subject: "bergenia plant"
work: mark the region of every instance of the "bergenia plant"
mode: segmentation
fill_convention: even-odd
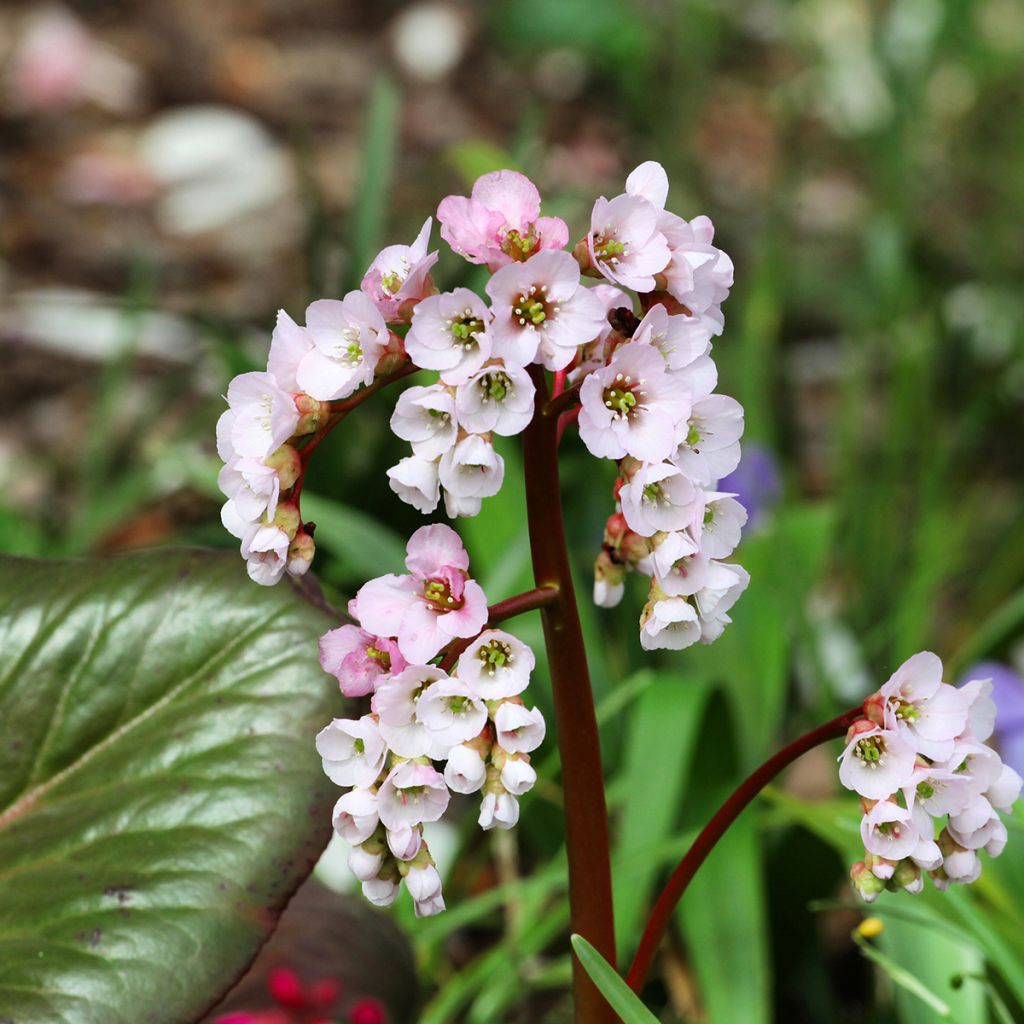
[[[234,379],[217,432],[226,527],[239,539],[250,577],[263,586],[308,571],[314,555],[313,527],[302,518],[301,492],[311,456],[323,438],[362,402],[392,382],[424,371],[396,400],[390,426],[411,452],[385,473],[393,493],[425,515],[472,516],[502,487],[506,467],[493,438],[521,435],[535,589],[489,604],[456,530],[440,522],[422,526],[409,539],[404,573],[369,579],[348,603],[350,621],[322,636],[319,659],[346,697],[368,700],[360,717],[333,719],[314,738],[327,777],[344,789],[333,810],[334,829],[349,845],[349,863],[370,902],[387,906],[405,883],[419,916],[445,910],[442,883],[422,828],[447,813],[451,792],[479,795],[479,827],[510,829],[519,821],[519,799],[537,780],[530,756],[545,740],[546,723],[527,695],[536,660],[528,645],[498,626],[515,615],[539,609],[543,619],[564,786],[572,927],[615,963],[607,820],[596,720],[562,523],[557,451],[564,432],[574,428],[593,457],[615,461],[618,472],[594,569],[593,599],[606,608],[622,601],[629,571],[650,577],[649,597],[639,613],[637,641],[646,651],[712,643],[721,635],[750,577],[732,557],[748,515],[736,495],[718,484],[739,465],[744,409],[719,391],[711,340],[723,332],[722,305],[733,283],[733,266],[705,216],[688,221],[665,209],[669,183],[661,165],[647,161],[628,175],[622,195],[597,199],[585,234],[570,250],[567,224],[543,215],[537,187],[516,171],[500,171],[480,177],[469,196],[447,196],[438,207],[442,239],[458,254],[491,272],[481,295],[463,287],[439,294],[431,276],[430,219],[410,246],[389,246],[374,259],[356,292],[311,303],[301,325],[282,311],[272,338],[267,370]],[[993,729],[993,707],[983,680],[952,688],[934,654],[914,656],[868,701],[781,750],[739,787],[696,840],[655,905],[626,980],[639,990],[672,909],[707,853],[744,806],[788,763],[813,745],[847,734],[838,777],[862,797],[865,856],[851,871],[856,891],[870,901],[883,889],[919,892],[926,872],[940,888],[978,877],[980,849],[997,856],[1008,834],[999,816],[1017,799],[1022,780],[985,743]],[[579,969],[574,979],[577,1020],[614,1020],[598,991]]]

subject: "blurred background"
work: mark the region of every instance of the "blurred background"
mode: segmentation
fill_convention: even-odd
[[[1004,756],[1024,772],[1024,291],[1024,60],[1024,9],[1017,0],[569,0],[478,3],[245,0],[90,0],[59,7],[5,0],[0,18],[0,550],[52,558],[169,544],[232,545],[219,523],[213,429],[231,375],[264,366],[275,312],[352,289],[382,244],[410,241],[441,198],[499,166],[524,170],[579,238],[596,194],[616,195],[633,165],[656,158],[668,167],[674,212],[710,215],[738,271],[717,353],[722,388],[747,407],[745,457],[732,483],[753,515],[738,558],[754,577],[724,637],[710,648],[642,657],[635,622],[646,593],[640,580],[614,613],[584,605],[612,810],[621,956],[630,957],[655,889],[727,790],[785,740],[864,698],[910,653],[929,647],[946,659],[949,680],[994,675]],[[862,917],[844,878],[859,853],[857,805],[837,790],[833,749],[806,756],[743,817],[698,875],[645,996],[666,1022],[985,1022],[1024,1021],[1024,816],[1018,814],[1007,850],[969,891],[883,896],[873,909],[886,927],[870,944],[851,935]],[[407,903],[392,912],[414,946],[426,1024],[567,1021],[570,970],[558,759],[551,739],[536,760],[542,775],[514,834],[481,835],[469,800],[461,824],[430,843],[447,850],[446,915],[417,923]],[[388,430],[391,394],[363,408],[320,449],[302,507],[319,524],[317,573],[339,606],[365,578],[397,566],[419,515],[393,498],[383,471],[405,452]],[[478,518],[458,524],[492,601],[531,585],[515,439],[504,444],[508,482]],[[597,463],[567,434],[563,485],[580,590],[585,593],[610,506],[614,467]],[[477,271],[443,251],[436,277],[441,287],[483,285]],[[531,693],[551,713],[543,664]],[[515,630],[539,645],[539,624],[525,619]],[[333,854],[322,875],[345,888]]]

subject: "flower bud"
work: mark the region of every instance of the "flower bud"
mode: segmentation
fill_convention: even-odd
[[[893,891],[903,889],[910,893],[915,894],[921,891],[923,887],[923,881],[920,868],[908,857],[898,864],[888,884],[888,888]]]
[[[377,877],[362,882],[362,891],[365,898],[376,906],[385,907],[389,906],[393,903],[398,891],[398,883],[388,878]]]
[[[301,529],[296,535],[289,547],[288,554],[287,572],[293,576],[302,576],[309,569],[315,553],[315,544],[313,536]]]
[[[348,866],[357,879],[364,882],[376,878],[383,863],[383,853],[379,852],[374,853],[367,850],[365,845],[350,848],[348,859]]]
[[[850,875],[853,886],[858,895],[867,902],[874,902],[878,895],[885,887],[885,882],[875,876],[864,861],[859,861],[851,867]]]
[[[594,570],[594,589],[593,596],[595,604],[601,607],[615,607],[622,599],[624,592],[625,566],[615,563],[612,559],[607,550],[602,550],[595,561]]]
[[[303,393],[295,393],[293,396],[296,408],[299,414],[299,420],[294,432],[297,437],[315,433],[329,413],[329,403],[319,401]]]
[[[294,503],[285,502],[278,504],[273,520],[272,525],[280,529],[288,536],[290,540],[294,540],[301,525],[301,516],[298,508]]]
[[[582,275],[600,279],[602,275],[598,268],[594,265],[586,237],[584,237],[575,245],[572,251],[573,258],[577,261]]]
[[[265,464],[276,471],[281,490],[286,491],[293,487],[301,474],[302,469],[301,460],[297,450],[288,443],[280,447],[264,460]]]

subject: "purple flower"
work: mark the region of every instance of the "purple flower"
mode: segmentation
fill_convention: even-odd
[[[1003,761],[1014,768],[1019,773],[1024,774],[1024,677],[1010,665],[987,660],[971,666],[964,674],[962,680],[990,678],[993,686],[991,696],[997,707],[996,732]]]
[[[740,463],[735,470],[720,480],[717,489],[722,492],[735,494],[748,513],[748,521],[751,528],[756,529],[763,525],[764,518],[779,500],[781,493],[781,479],[777,461],[767,447],[751,442],[745,446]]]

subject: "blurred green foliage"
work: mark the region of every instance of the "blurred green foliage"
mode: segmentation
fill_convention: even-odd
[[[489,6],[481,45],[505,53],[522,69],[554,53],[586,81],[579,103],[601,104],[617,134],[603,141],[629,167],[649,157],[664,161],[673,184],[670,206],[685,216],[709,212],[738,269],[724,336],[716,346],[722,388],[747,406],[747,436],[777,453],[786,483],[782,502],[737,552],[753,578],[724,637],[712,647],[650,657],[640,652],[635,626],[644,590],[637,580],[614,613],[583,605],[614,825],[620,958],[629,958],[656,887],[725,793],[783,740],[851,705],[915,649],[934,648],[956,674],[977,658],[1004,656],[1024,634],[1021,406],[1024,401],[1024,307],[1018,282],[1024,247],[1024,134],[1020,130],[1024,15],[1013,0],[910,0],[874,5],[858,0],[740,3],[511,0]],[[858,856],[857,803],[837,794],[824,756],[814,783],[773,788],[713,853],[679,912],[672,947],[644,996],[668,1020],[981,1024],[1024,1017],[1024,818],[1018,813],[1006,852],[969,891],[883,897],[872,910],[888,924],[869,963],[848,937],[860,913],[843,882],[847,864]],[[537,789],[525,799],[512,858],[476,830],[468,803],[445,916],[420,922],[399,906],[432,992],[424,1022],[565,1021],[570,960],[558,764],[550,742]],[[175,396],[150,384],[144,413],[125,419],[117,392],[132,371],[131,312],[153,294],[144,274],[127,296],[125,352],[104,371],[89,456],[65,479],[65,511],[40,520],[0,507],[0,549],[25,553],[94,551],[119,526],[183,486],[210,499],[206,514],[163,539],[229,545],[215,521],[214,399],[159,438],[146,433]],[[393,569],[419,516],[393,499],[382,472],[403,453],[387,429],[388,397],[363,408],[319,452],[303,506],[318,523],[318,574],[339,606],[366,575]],[[410,238],[439,198],[424,187],[404,220],[387,216],[402,98],[393,80],[380,78],[368,112],[361,189],[340,239],[308,179],[310,293],[323,286],[324,247],[342,245],[349,288],[380,245]],[[531,584],[517,444],[504,443],[508,482],[478,518],[460,523],[476,573],[494,601]],[[516,166],[543,181],[545,147],[566,111],[538,93],[520,101],[521,129],[507,138],[468,138],[437,159],[433,174],[458,190],[494,166]],[[571,434],[565,440],[564,504],[582,595],[611,505],[612,470],[591,460]],[[240,325],[205,322],[208,367],[220,382],[260,360]],[[589,199],[570,188],[545,200],[581,234]],[[476,270],[443,256],[438,275],[444,286],[480,284]],[[917,996],[907,976],[923,982],[950,1014]],[[535,700],[551,714],[542,655]],[[539,649],[539,624],[526,619],[514,628]]]

